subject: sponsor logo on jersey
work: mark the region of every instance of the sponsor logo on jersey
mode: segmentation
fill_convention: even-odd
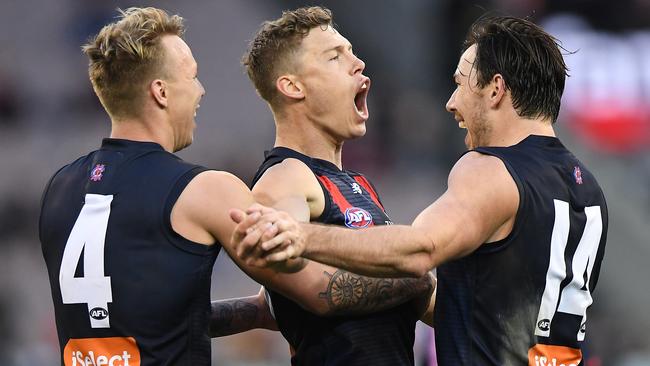
[[[70,339],[67,343],[64,349],[63,356],[65,366],[140,366],[141,364],[139,349],[135,340],[133,337],[109,337],[105,338],[94,338]]]
[[[345,225],[350,228],[364,228],[368,226],[372,223],[372,217],[370,213],[365,210],[361,208],[355,207],[350,207],[345,212]]]
[[[356,183],[352,183],[351,186],[352,192],[355,194],[362,194],[362,192],[361,188],[359,184],[355,182]]]
[[[577,166],[574,167],[573,175],[577,184],[583,184],[583,180],[581,171],[579,167]]]
[[[108,317],[108,310],[105,309],[101,307],[95,307],[89,311],[89,316],[93,318],[93,319],[100,320],[104,319]]]
[[[535,346],[529,349],[528,356],[529,359],[528,366],[578,366],[582,359],[582,355],[581,350],[564,346],[539,344],[536,344]]]
[[[105,170],[105,165],[103,164],[97,164],[92,170],[90,176],[90,180],[96,182],[101,180],[102,178],[103,173]]]
[[[537,327],[541,330],[544,331],[548,331],[550,328],[550,320],[548,319],[542,319],[537,323]]]

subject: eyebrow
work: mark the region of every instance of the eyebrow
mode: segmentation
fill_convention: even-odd
[[[326,53],[331,51],[344,49],[347,48],[348,50],[352,50],[353,48],[351,44],[349,43],[345,44],[340,44],[336,46],[329,48],[323,51],[322,53]]]

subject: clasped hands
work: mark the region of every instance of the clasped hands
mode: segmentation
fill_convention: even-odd
[[[259,267],[267,267],[283,263],[300,256],[305,248],[304,233],[300,224],[287,213],[283,211],[279,211],[256,203],[244,211],[237,209],[231,209],[229,213],[231,218],[237,225],[231,239],[238,257],[248,265]]]

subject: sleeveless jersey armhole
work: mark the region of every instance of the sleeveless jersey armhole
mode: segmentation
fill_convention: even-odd
[[[465,152],[463,155],[471,151],[475,151],[485,155],[493,156],[501,160],[505,167],[517,186],[519,197],[519,203],[513,226],[509,234],[505,238],[492,242],[482,244],[475,252],[479,254],[487,254],[497,252],[506,248],[513,240],[517,235],[523,225],[523,214],[526,208],[524,206],[526,202],[524,188],[522,181],[512,166],[503,156],[485,148],[479,148]]]
[[[319,217],[309,221],[324,222],[328,218],[326,213],[330,212],[331,204],[332,206],[331,198],[327,190],[314,171],[312,167],[312,160],[310,157],[288,148],[284,147],[275,147],[267,153],[265,160],[258,170],[251,184],[251,190],[257,182],[269,168],[280,163],[288,158],[293,158],[299,160],[309,168],[322,190],[324,198],[324,207],[323,211]]]
[[[188,239],[179,234],[173,229],[171,221],[171,213],[174,206],[179,197],[191,180],[199,174],[210,169],[200,166],[195,166],[181,175],[172,186],[165,200],[162,212],[162,228],[163,232],[168,239],[170,243],[180,250],[199,255],[211,255],[215,250],[219,250],[221,245],[217,242],[212,245],[207,245],[195,242]]]

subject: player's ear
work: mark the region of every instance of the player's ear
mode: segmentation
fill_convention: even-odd
[[[296,76],[288,74],[290,75],[282,75],[276,79],[276,87],[279,92],[283,95],[289,98],[299,100],[297,99],[302,99],[305,97],[304,92],[302,85],[298,81]]]
[[[152,96],[156,102],[160,107],[164,109],[168,106],[168,92],[167,87],[165,81],[159,79],[155,79],[150,83],[149,87],[149,91]]]
[[[506,88],[505,81],[502,75],[497,73],[493,77],[488,87],[488,91],[490,103],[490,107],[494,108],[498,107],[498,106],[503,99],[506,93]]]

